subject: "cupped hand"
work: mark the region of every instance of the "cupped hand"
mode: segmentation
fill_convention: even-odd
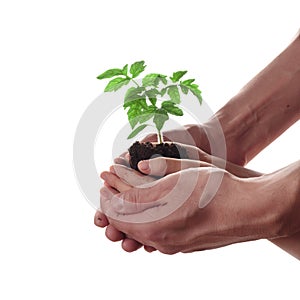
[[[152,180],[154,180],[158,176],[162,176],[180,171],[181,170],[190,168],[211,166],[212,162],[220,168],[226,168],[231,173],[241,177],[249,177],[260,176],[261,174],[230,163],[216,157],[210,155],[199,148],[189,145],[179,144],[186,149],[189,159],[181,160],[161,157],[149,160],[141,161],[138,166],[141,172],[148,175],[153,175]],[[129,238],[122,232],[113,227],[109,222],[107,217],[101,211],[97,211],[94,220],[95,225],[103,228],[107,226],[106,233],[107,238],[113,241],[118,241],[123,240],[122,245],[123,249],[129,252],[139,249],[142,245],[136,241]],[[109,170],[114,174],[116,174],[116,169],[120,178],[127,178],[127,184],[123,182],[117,189],[120,192],[122,192],[140,184],[148,182],[152,178],[149,176],[144,176],[137,172],[130,169],[121,167],[120,165],[116,165]],[[128,157],[125,152],[122,158],[116,159],[116,162],[123,165],[128,166]],[[144,246],[145,250],[151,252],[155,250],[153,247]],[[106,187],[109,188],[109,186],[106,182]]]
[[[262,201],[264,196],[260,194],[260,186],[256,180],[244,180],[216,167],[207,166],[187,169],[186,170],[170,174],[158,180],[152,180],[141,187],[128,184],[128,177],[122,178],[111,172],[102,172],[102,178],[110,185],[101,189],[101,204],[103,211],[108,217],[109,222],[118,233],[118,241],[125,237],[119,233],[125,234],[127,238],[123,239],[123,248],[128,251],[126,244],[130,242],[135,246],[130,249],[136,250],[142,245],[151,250],[157,249],[164,253],[188,252],[220,247],[234,243],[262,238],[273,238],[272,226],[268,222],[268,210],[272,214],[273,210],[269,210],[269,201]],[[221,185],[215,192],[213,199],[205,206],[201,208],[199,204],[209,178],[213,174],[224,176]],[[139,175],[132,171],[132,178]],[[114,168],[126,168],[123,166],[114,166]],[[121,187],[123,192],[115,191]]]
[[[117,165],[110,167],[110,172],[104,172],[100,175],[104,179],[106,175],[112,181],[114,181],[114,189],[106,182],[104,184],[105,188],[100,189],[102,194],[105,189],[110,195],[114,195],[119,192],[123,192],[135,186],[136,186],[156,180],[149,176],[144,176],[140,173],[122,165]],[[143,246],[143,245],[123,233],[110,224],[107,216],[101,211],[96,211],[94,219],[94,224],[99,227],[104,228],[106,227],[106,237],[113,242],[122,241],[122,247],[125,251],[130,252],[136,251]],[[148,252],[151,252],[155,250],[154,248],[146,245],[144,245],[144,249]],[[116,174],[124,178],[125,176],[128,181],[122,180],[116,180],[120,178]]]
[[[210,146],[209,141],[207,137],[207,132],[209,131],[209,127],[205,124],[200,125],[194,124],[189,124],[191,125],[186,125],[182,127],[167,131],[163,131],[163,138],[165,142],[172,142],[182,144],[188,146],[193,146],[197,148],[201,147],[201,149],[210,154]],[[114,162],[120,164],[124,165],[129,166],[128,153],[127,151],[115,158]],[[157,134],[149,134],[139,142],[143,143],[148,142],[154,143],[158,143],[158,139]]]
[[[109,184],[105,181],[105,186],[111,194],[116,194],[118,190],[118,192],[123,192],[135,186],[136,186],[154,181],[157,177],[161,175],[160,170],[161,167],[156,164],[157,169],[152,169],[151,171],[154,177],[149,176],[145,176],[138,172],[131,169],[120,164],[118,164],[111,167],[109,172],[103,172],[101,176],[102,178],[108,176],[110,180],[110,182],[114,181],[114,189],[111,188]],[[102,228],[106,228],[106,235],[109,240],[114,241],[122,241],[122,247],[125,251],[130,252],[135,251],[141,247],[142,245],[138,242],[130,238],[110,224],[108,219],[106,215],[101,211],[97,211],[95,215],[94,220],[95,225]],[[196,162],[192,160],[185,160],[183,165],[176,164],[173,168],[173,173],[185,168],[189,168],[195,166]],[[192,147],[188,150],[190,157],[198,157],[197,149]],[[149,252],[156,250],[154,248],[146,245],[144,245],[144,249]],[[169,166],[168,173],[172,172],[171,171],[171,164],[174,162],[170,160],[167,162]],[[211,165],[204,162],[200,165],[205,166]],[[124,178],[122,180],[118,180],[118,178]],[[126,182],[124,179],[126,177]],[[197,162],[197,166],[199,165]]]
[[[145,174],[153,175],[153,177],[149,176],[144,176],[133,170],[120,165],[116,165],[110,168],[110,172],[106,172],[102,173],[102,177],[107,178],[106,187],[113,194],[117,194],[117,191],[122,192],[129,190],[134,186],[139,186],[140,184],[152,182],[159,176],[167,175],[184,169],[200,167],[213,167],[210,163],[202,161],[188,159],[182,160],[161,157],[145,161],[140,161],[139,166],[140,170]],[[109,222],[106,216],[102,212],[97,212],[95,216],[95,224],[100,227],[107,227],[106,231],[106,235],[110,240],[115,241],[123,240],[122,245],[123,249],[130,252],[136,250],[142,246],[142,244],[127,236],[111,224]],[[215,158],[197,148],[190,147],[188,152],[191,157],[206,159],[206,161],[215,161],[219,166],[224,166],[224,160],[216,161]],[[248,170],[244,171],[245,169],[232,164],[227,164],[227,167],[232,171],[236,171],[245,177],[254,176],[258,176],[260,173]],[[154,250],[154,248],[146,245],[144,249],[150,252]],[[114,190],[109,186],[108,182],[114,186]]]

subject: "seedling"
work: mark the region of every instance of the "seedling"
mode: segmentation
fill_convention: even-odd
[[[180,89],[183,94],[192,93],[198,99],[200,106],[202,102],[201,92],[198,87],[198,85],[194,83],[195,79],[191,79],[181,80],[188,71],[180,71],[174,72],[172,76],[168,76],[158,73],[151,73],[142,78],[142,84],[139,84],[135,79],[145,70],[146,66],[144,61],[138,61],[131,65],[128,73],[128,63],[122,68],[109,69],[97,77],[99,80],[112,78],[104,89],[104,92],[111,92],[116,91],[132,82],[135,85],[128,88],[125,94],[123,107],[127,112],[128,120],[132,129],[132,131],[127,138],[130,139],[134,137],[148,126],[154,126],[148,123],[153,122],[156,128],[159,143],[163,143],[162,129],[165,123],[169,118],[169,114],[177,116],[182,116],[183,112],[179,105],[181,101]]]

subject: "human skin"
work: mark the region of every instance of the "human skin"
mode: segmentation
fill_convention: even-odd
[[[162,176],[177,172],[183,169],[190,168],[212,166],[211,163],[220,168],[225,168],[230,173],[238,177],[243,178],[256,177],[263,176],[263,174],[252,170],[250,170],[219,158],[213,157],[200,149],[192,146],[180,144],[182,148],[184,146],[190,159],[180,160],[161,157],[146,161],[141,161],[138,166],[141,172],[148,175]],[[109,221],[103,213],[97,212],[95,216],[95,223],[97,226],[104,227],[108,225],[106,232],[108,239],[115,241],[123,240],[122,246],[124,250],[131,252],[136,250],[143,245],[122,233],[111,224],[109,225]],[[130,173],[122,171],[121,166],[116,165],[109,170],[115,174],[115,169],[118,169],[118,175],[125,178],[129,182],[129,186],[123,181],[115,181],[119,182],[118,186],[114,185],[118,191],[125,191],[131,188],[132,185],[139,185],[143,183],[143,180],[151,181],[149,176],[145,177],[139,173],[134,171],[135,178],[131,179]],[[269,240],[284,250],[297,258],[300,258],[300,244],[299,233],[288,237]],[[150,252],[157,249],[146,245],[144,249]],[[146,164],[147,168],[142,167]]]
[[[145,174],[151,174],[155,173],[159,175],[166,175],[171,173],[176,172],[185,167],[195,167],[200,166],[204,163],[200,161],[190,161],[190,164],[187,163],[185,164],[180,163],[179,160],[161,157],[146,161],[140,162],[139,167],[141,171]],[[287,237],[280,238],[270,239],[270,241],[290,254],[300,260],[300,231]],[[256,177],[263,176],[264,174],[241,167],[228,162],[227,161],[226,169],[231,173],[241,178]],[[212,162],[213,160],[215,164],[220,167],[224,167],[224,163],[218,158],[212,159],[211,155],[205,154],[202,150],[198,150],[199,154],[193,156],[203,159],[207,162]],[[299,213],[297,214],[300,215],[300,211],[295,210]],[[192,153],[189,150],[188,153]]]
[[[187,125],[186,130],[191,134],[197,145],[207,152],[210,152],[210,147],[205,133],[216,136],[215,125],[218,121],[221,123],[225,137],[227,148],[227,159],[232,162],[242,165],[249,161],[258,153],[275,139],[290,126],[299,119],[300,109],[300,45],[300,35],[298,34],[295,40],[268,66],[262,71],[251,81],[231,100],[221,109],[219,110],[211,120],[201,126],[197,125]],[[184,143],[188,143],[186,131],[178,129],[172,132],[165,133],[170,139]],[[95,222],[99,226],[104,227],[108,225],[108,221],[103,214],[97,212]],[[282,242],[284,250],[286,248],[286,242],[282,239],[275,241],[279,247]],[[109,230],[107,234],[110,239],[110,233],[125,236],[113,230]],[[156,140],[156,135],[148,136],[147,140],[152,141]],[[129,244],[125,237],[125,245]],[[127,250],[135,248],[128,247]]]
[[[165,132],[165,136],[170,140],[185,144],[190,144],[190,135],[195,145],[206,152],[210,154],[210,146],[208,137],[212,137],[217,142],[222,139],[219,135],[224,133],[227,149],[227,160],[238,165],[245,165],[300,118],[300,34],[298,33],[296,37],[290,45],[264,69],[258,74],[236,95],[228,102],[207,122],[203,124],[194,124],[186,125],[184,129],[179,129]],[[153,141],[157,141],[156,135],[150,135],[144,140]],[[218,129],[218,123],[222,128],[222,133]]]
[[[261,176],[261,173],[239,166],[227,161],[227,162],[220,158],[214,157],[196,147],[188,145],[180,144],[180,146],[185,148],[188,156],[191,159],[183,160],[168,160],[168,167],[167,174],[177,172],[181,169],[183,169],[202,166],[202,167],[211,166],[212,162],[220,168],[224,168],[234,175],[241,177],[250,177]],[[108,218],[101,212],[97,210],[94,220],[96,226],[102,227],[106,227],[106,235],[109,240],[114,241],[119,241],[123,239],[122,246],[125,251],[131,252],[140,248],[142,244],[128,237],[122,232],[113,227],[113,225],[109,223]],[[139,179],[134,184],[142,184],[143,181],[149,182],[149,177],[143,177],[140,173],[134,172],[136,175],[135,179]],[[129,166],[127,159],[129,158],[125,156],[116,159],[116,163]],[[160,164],[156,164],[155,175],[162,176],[166,174],[162,174],[159,166]],[[118,191],[128,190],[129,186],[121,182]],[[152,247],[146,246],[144,245],[145,250],[150,252],[156,250]],[[130,174],[120,173],[125,177],[130,180]],[[117,168],[117,166],[109,168],[111,172],[115,173],[114,168]],[[157,162],[161,162],[160,158],[150,161]],[[142,170],[143,173],[148,174],[146,170]],[[107,183],[104,184],[109,187]],[[122,169],[118,168],[121,172]]]
[[[154,186],[144,188],[133,186],[112,172],[105,172],[101,175],[108,185],[101,190],[101,203],[103,211],[108,214],[111,226],[129,237],[128,243],[136,241],[150,249],[157,249],[161,252],[171,254],[179,252],[189,252],[220,247],[234,243],[264,238],[273,239],[295,235],[300,229],[299,213],[300,209],[300,161],[271,174],[250,178],[240,178],[222,169],[207,166],[203,167],[189,168],[184,171],[172,173],[156,181]],[[139,214],[156,206],[158,198],[162,198],[175,188],[184,189],[195,175],[198,175],[196,185],[191,194],[181,206],[163,218],[152,222],[138,223],[128,221],[124,222],[120,216],[133,215],[132,221]],[[199,208],[199,200],[212,169],[216,170],[224,175],[222,182],[211,202],[203,208]],[[166,196],[164,206],[172,205],[172,197]],[[140,176],[133,170],[127,169],[134,176]],[[122,198],[122,205],[117,201]],[[152,173],[156,165],[152,165]],[[123,190],[119,194],[116,190]],[[152,211],[152,216],[156,211]]]

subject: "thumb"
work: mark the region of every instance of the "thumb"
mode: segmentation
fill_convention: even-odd
[[[119,214],[123,214],[127,215],[139,213],[145,210],[150,208],[155,207],[162,205],[163,204],[159,203],[161,191],[160,190],[160,185],[157,184],[157,182],[153,182],[123,192],[115,195],[111,199],[111,206],[114,211]]]
[[[112,209],[115,213],[120,214],[127,215],[134,214],[142,212],[151,208],[157,208],[166,205],[170,200],[167,196],[174,188],[177,182],[177,175],[170,175],[165,177],[158,180],[135,187],[131,189],[115,195],[111,198],[110,203]]]
[[[205,162],[197,160],[183,159],[178,159],[163,157],[158,157],[153,159],[140,161],[138,164],[138,167],[141,172],[148,175],[159,176],[163,176],[177,172],[185,169],[199,167],[204,167],[211,166],[211,165]]]

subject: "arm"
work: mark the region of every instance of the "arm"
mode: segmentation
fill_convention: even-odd
[[[227,146],[228,155],[227,159],[230,161],[240,165],[246,164],[300,118],[300,34],[298,33],[296,39],[275,59],[263,70],[256,76],[234,97],[222,108],[218,111],[215,115],[205,126],[208,133],[216,134],[214,130],[216,122],[219,121],[223,129]],[[203,129],[196,125],[191,125],[188,129],[195,139],[199,136],[203,136]],[[200,138],[197,146],[209,153],[209,144],[203,142],[203,138]]]
[[[110,223],[116,228],[140,243],[154,248],[166,253],[189,252],[220,247],[234,243],[264,238],[273,239],[295,235],[300,231],[300,221],[299,217],[300,209],[300,161],[283,169],[268,175],[247,179],[241,179],[220,169],[216,171],[225,174],[222,183],[215,196],[206,206],[199,208],[199,202],[211,170],[209,167],[188,169],[184,172],[176,172],[161,179],[149,187],[136,187],[124,186],[124,177],[122,181],[117,175],[107,171],[101,175],[112,188],[112,196],[106,187],[101,192],[101,204],[104,212],[108,215]],[[191,178],[197,178],[196,184],[182,204],[172,208],[175,199],[173,193],[175,188],[177,193],[190,185]],[[155,215],[161,211],[156,209],[158,202],[163,200],[164,208],[171,208],[170,213],[158,220]],[[115,192],[121,188],[125,190],[120,193]],[[294,251],[294,255],[299,257],[300,253]],[[143,217],[149,218],[143,222]],[[147,194],[147,199],[143,196]]]
[[[143,173],[147,174],[164,175],[180,171],[180,169],[195,167],[199,167],[203,165],[203,160],[208,163],[214,162],[214,165],[221,168],[225,167],[227,171],[241,178],[257,177],[261,176],[261,180],[264,180],[264,174],[244,168],[229,162],[224,163],[221,158],[214,158],[200,150],[197,150],[198,154],[192,153],[191,149],[187,148],[189,154],[191,154],[195,160],[190,160],[185,163],[179,160],[166,158],[156,158],[149,161],[145,161],[139,165],[139,168],[144,165]],[[292,195],[294,194],[297,199],[291,200],[298,204],[298,207],[295,207],[296,219],[300,214],[300,161],[295,163],[287,168],[279,171],[271,175],[267,175],[270,181],[271,177],[279,187],[286,186],[286,187],[291,186]],[[286,237],[270,239],[270,241],[290,254],[299,259],[300,259],[300,231],[296,233]],[[284,190],[283,189],[284,195],[281,196],[284,201],[288,201],[285,195],[289,195],[289,188],[288,191]],[[269,192],[275,194],[276,190],[274,186],[274,191],[272,191],[269,186]],[[166,173],[160,174],[162,169]],[[276,177],[280,179],[281,183],[276,178]],[[201,161],[197,161],[200,157]]]
[[[186,125],[184,130],[180,129],[164,132],[166,139],[185,144],[191,144],[196,143],[196,146],[204,150],[205,152],[210,153],[210,147],[206,134],[213,136],[215,141],[222,140],[217,136],[221,133],[216,129],[220,123],[226,140],[227,152],[227,160],[239,165],[244,165],[248,162],[273,141],[300,118],[300,33],[298,33],[296,39],[276,58],[264,69],[257,75],[235,96],[226,104],[207,122],[201,125],[195,124]],[[157,141],[156,135],[149,135],[143,141]]]

